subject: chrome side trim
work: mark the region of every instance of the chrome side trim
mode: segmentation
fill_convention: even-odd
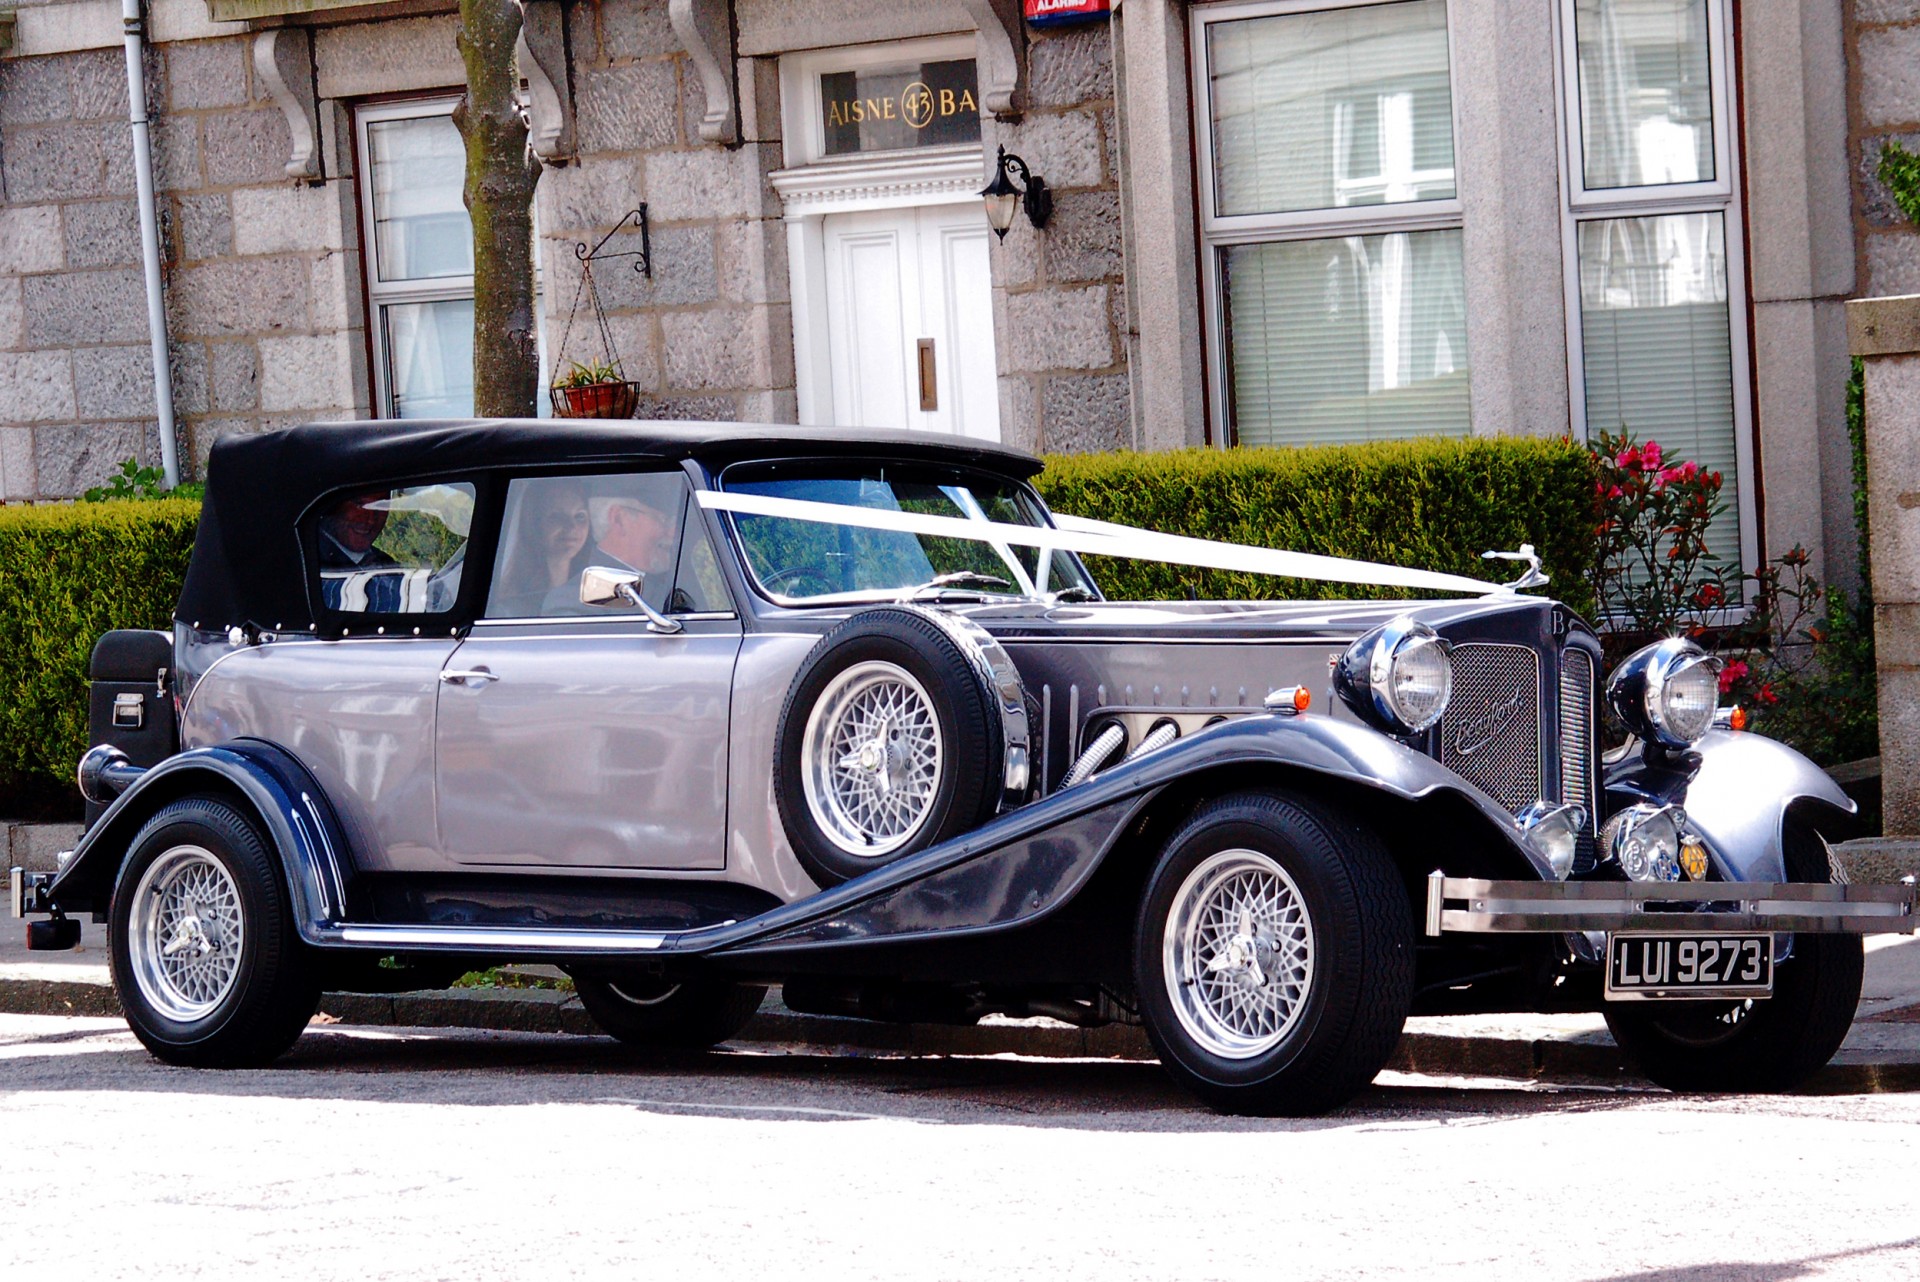
[[[1764,931],[1824,933],[1915,933],[1916,887],[1912,881],[1878,885],[1758,882],[1673,883],[1504,881],[1428,877],[1426,933],[1552,933],[1574,931],[1643,929],[1675,932]],[[1672,911],[1651,911],[1654,904],[1671,906]],[[1705,908],[1706,904],[1736,907]]]
[[[366,924],[340,926],[336,934],[341,943],[401,948],[419,948],[511,953],[625,953],[658,949],[670,939],[694,932],[528,929],[505,927],[451,927]]]
[[[25,918],[25,885],[24,868],[15,865],[10,871],[9,903],[12,917],[16,919]]]

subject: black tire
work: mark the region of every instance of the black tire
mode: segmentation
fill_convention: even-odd
[[[1793,1090],[1830,1061],[1849,1032],[1860,999],[1865,951],[1859,935],[1796,934],[1791,956],[1777,963],[1773,996],[1758,1001],[1609,1003],[1604,1013],[1613,1038],[1654,1083],[1678,1092],[1780,1092]],[[1827,881],[1831,874],[1826,849],[1815,830],[1791,818],[1784,832],[1787,875],[1794,881]]]
[[[765,987],[734,984],[715,979],[668,980],[656,977],[612,977],[570,971],[583,1007],[602,1030],[625,1044],[648,1049],[704,1049],[732,1038],[753,1018],[767,991]]]
[[[254,1067],[269,1063],[293,1045],[316,1009],[320,991],[313,955],[298,937],[279,860],[251,819],[225,800],[198,795],[173,802],[158,812],[137,834],[116,883],[110,910],[110,961],[115,988],[132,1031],[157,1058],[182,1066],[217,1068]],[[169,970],[165,946],[176,943],[191,952],[205,942],[208,967],[197,974]],[[236,920],[240,944],[230,945]]]
[[[1414,973],[1412,912],[1402,880],[1378,835],[1340,811],[1286,793],[1249,792],[1205,803],[1168,841],[1144,892],[1133,938],[1136,989],[1147,1030],[1169,1074],[1222,1113],[1304,1117],[1339,1107],[1370,1083],[1395,1050],[1411,1005]],[[1183,904],[1191,903],[1216,869],[1231,869],[1247,852],[1279,867],[1293,885],[1253,869],[1300,904],[1310,929],[1313,964],[1289,1017],[1264,1034],[1279,1039],[1261,1047],[1259,1037],[1230,1055],[1203,1041],[1204,1017],[1191,1014],[1200,990],[1170,975],[1169,932],[1185,938]],[[1290,969],[1277,952],[1269,949],[1257,977],[1244,980],[1263,991]],[[1195,989],[1195,997],[1175,999],[1174,987]]]
[[[968,831],[992,816],[1000,799],[1004,733],[993,692],[951,636],[936,623],[913,610],[881,608],[857,613],[824,636],[803,662],[788,693],[777,730],[774,793],[785,831],[801,864],[821,887],[835,886],[910,853]],[[892,665],[914,678],[932,709],[939,737],[940,766],[929,804],[904,841],[885,834],[874,842],[874,854],[859,853],[853,835],[834,836],[835,822],[827,803],[809,800],[805,752],[813,716],[844,676],[872,665]]]

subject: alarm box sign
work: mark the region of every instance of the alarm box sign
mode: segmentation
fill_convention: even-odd
[[[1110,12],[1110,0],[1024,0],[1024,13],[1028,24],[1035,27],[1044,27],[1102,20],[1108,17]]]

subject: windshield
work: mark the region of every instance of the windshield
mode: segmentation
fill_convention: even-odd
[[[760,589],[780,603],[823,603],[837,598],[890,599],[922,589],[931,597],[995,598],[1061,593],[1095,595],[1090,579],[1074,556],[974,539],[864,528],[788,518],[729,514],[748,568]],[[739,465],[726,471],[721,484],[729,492],[860,507],[880,511],[1037,527],[1050,525],[1043,507],[1024,487],[1001,478],[935,466],[816,462]]]

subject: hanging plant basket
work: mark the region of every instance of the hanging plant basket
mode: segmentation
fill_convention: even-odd
[[[550,391],[553,412],[557,417],[572,418],[623,419],[632,417],[638,398],[638,385],[630,381],[608,381],[578,385],[553,387]]]
[[[574,358],[567,372],[549,388],[553,414],[562,418],[631,419],[638,403],[639,385],[625,377],[593,276],[593,262],[608,259],[632,259],[634,271],[651,277],[650,234],[645,204],[628,213],[590,249],[584,242],[575,246],[575,254],[582,264],[581,277],[570,307],[560,349],[563,355],[569,354],[574,324],[584,308],[589,313],[602,358],[584,363]],[[638,231],[642,247],[635,251],[605,249],[614,235],[622,231]]]

